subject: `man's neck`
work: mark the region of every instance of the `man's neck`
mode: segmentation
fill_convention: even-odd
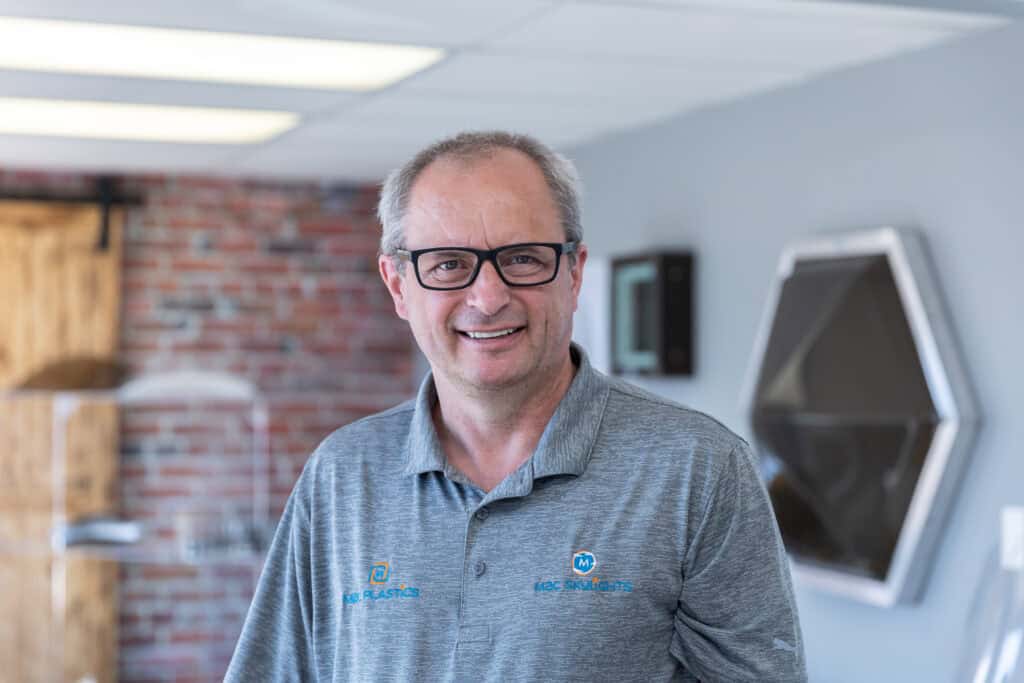
[[[534,451],[547,425],[572,382],[576,369],[568,355],[565,364],[549,379],[539,386],[506,387],[499,391],[466,393],[435,377],[438,400],[432,415],[439,441],[449,463],[483,490],[489,491],[526,461]]]

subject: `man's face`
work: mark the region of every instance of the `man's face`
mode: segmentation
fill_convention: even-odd
[[[422,289],[409,262],[400,273],[389,256],[380,257],[380,271],[393,298],[398,315],[407,320],[420,347],[438,378],[463,389],[492,390],[553,380],[568,361],[568,349],[586,253],[581,244],[574,268],[568,256],[562,256],[557,278],[548,284],[531,287],[508,287],[495,272],[493,263],[485,262],[472,286],[457,291],[437,291]],[[423,170],[413,185],[404,222],[405,249],[412,250],[442,246],[487,249],[523,242],[565,242],[559,213],[540,169],[533,160],[518,151],[503,149],[486,158],[468,162],[440,159]],[[515,329],[511,334],[489,339],[473,339],[470,332],[492,332]]]

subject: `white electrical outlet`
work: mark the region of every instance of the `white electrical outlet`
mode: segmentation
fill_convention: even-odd
[[[1001,564],[1005,569],[1017,571],[1024,570],[1024,506],[1007,506],[1002,509],[1001,529],[1002,533],[1001,542]]]

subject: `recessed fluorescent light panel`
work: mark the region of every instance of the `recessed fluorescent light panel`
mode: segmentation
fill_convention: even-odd
[[[8,98],[0,97],[0,134],[32,135],[187,143],[228,144],[248,144],[262,142],[294,126],[299,116],[288,112],[195,107],[160,106],[101,102],[46,99]]]
[[[435,63],[445,54],[442,50],[426,47],[226,33],[8,17],[0,17],[0,68],[55,72],[217,82],[302,88],[365,91],[387,86]]]

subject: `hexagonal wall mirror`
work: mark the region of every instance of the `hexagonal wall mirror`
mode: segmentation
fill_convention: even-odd
[[[798,581],[881,606],[917,600],[927,575],[936,543],[953,498],[976,424],[975,406],[923,245],[916,233],[891,227],[817,238],[791,245],[784,251],[755,346],[745,398],[761,468]]]

